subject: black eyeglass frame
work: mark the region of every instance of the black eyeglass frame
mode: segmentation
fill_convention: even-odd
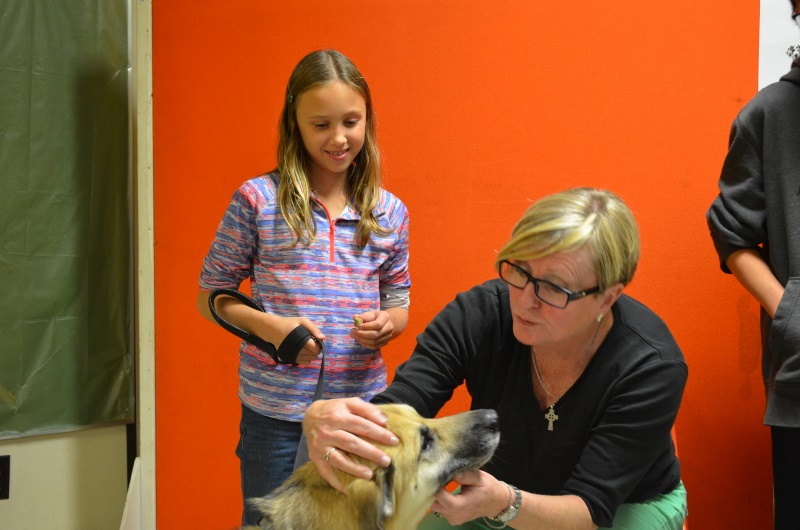
[[[598,286],[585,290],[574,292],[563,287],[546,280],[534,277],[522,268],[515,264],[507,260],[502,260],[498,265],[498,272],[501,279],[507,284],[519,289],[524,289],[531,282],[534,286],[534,291],[538,299],[553,307],[564,310],[571,301],[578,300],[594,293],[600,292],[600,287]],[[567,302],[562,306],[557,305],[542,298],[539,294],[539,283],[543,283],[563,292],[567,295]],[[521,273],[526,277],[526,282],[521,287],[510,282],[502,275],[503,264],[507,264],[508,266],[512,267]]]

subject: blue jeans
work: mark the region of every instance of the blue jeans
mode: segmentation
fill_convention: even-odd
[[[240,439],[235,453],[240,459],[241,486],[244,501],[242,521],[242,525],[256,525],[263,515],[246,503],[248,498],[263,497],[282,484],[293,472],[298,445],[302,432],[302,423],[279,420],[264,416],[243,405],[240,426]]]

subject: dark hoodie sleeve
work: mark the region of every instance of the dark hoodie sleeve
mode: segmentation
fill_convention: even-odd
[[[800,243],[792,241],[795,233],[789,227],[796,227],[800,216],[794,197],[798,196],[798,169],[797,139],[800,132],[800,61],[794,61],[791,70],[778,81],[762,89],[740,112],[732,126],[728,149],[719,180],[719,193],[707,213],[708,226],[724,272],[730,272],[724,262],[736,250],[761,247],[764,257],[779,279],[791,275],[785,253],[794,256]]]
[[[724,162],[719,181],[719,194],[713,202],[706,215],[708,225],[715,248],[719,257],[721,269],[727,273],[731,273],[725,262],[732,253],[742,249],[759,247],[766,239],[766,220],[764,186],[762,168],[762,142],[757,133],[763,126],[763,116],[758,106],[750,103],[740,112],[731,129],[728,152]]]

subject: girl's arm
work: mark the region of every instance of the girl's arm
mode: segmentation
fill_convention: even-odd
[[[776,278],[767,264],[756,249],[749,248],[734,252],[727,258],[725,263],[736,278],[742,285],[761,305],[772,319],[773,318],[784,292],[784,288]]]
[[[215,308],[217,312],[223,319],[248,332],[256,335],[278,347],[288,334],[299,325],[306,327],[313,336],[321,340],[325,339],[324,335],[307,317],[282,317],[269,313],[264,313],[248,307],[238,300],[232,297],[221,295],[215,299]],[[296,362],[300,364],[306,364],[316,359],[321,350],[320,346],[310,339],[298,355]],[[197,303],[197,308],[201,315],[210,321],[216,323],[211,313],[208,302],[210,291],[200,289],[198,294]]]
[[[407,309],[401,308],[390,308],[385,311],[389,316],[393,325],[393,331],[390,339],[396,338],[403,333],[408,323],[409,317],[409,313]]]

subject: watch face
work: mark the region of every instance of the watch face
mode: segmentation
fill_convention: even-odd
[[[519,509],[515,506],[511,506],[501,515],[497,519],[501,522],[505,523],[510,521],[516,517],[519,513]]]

